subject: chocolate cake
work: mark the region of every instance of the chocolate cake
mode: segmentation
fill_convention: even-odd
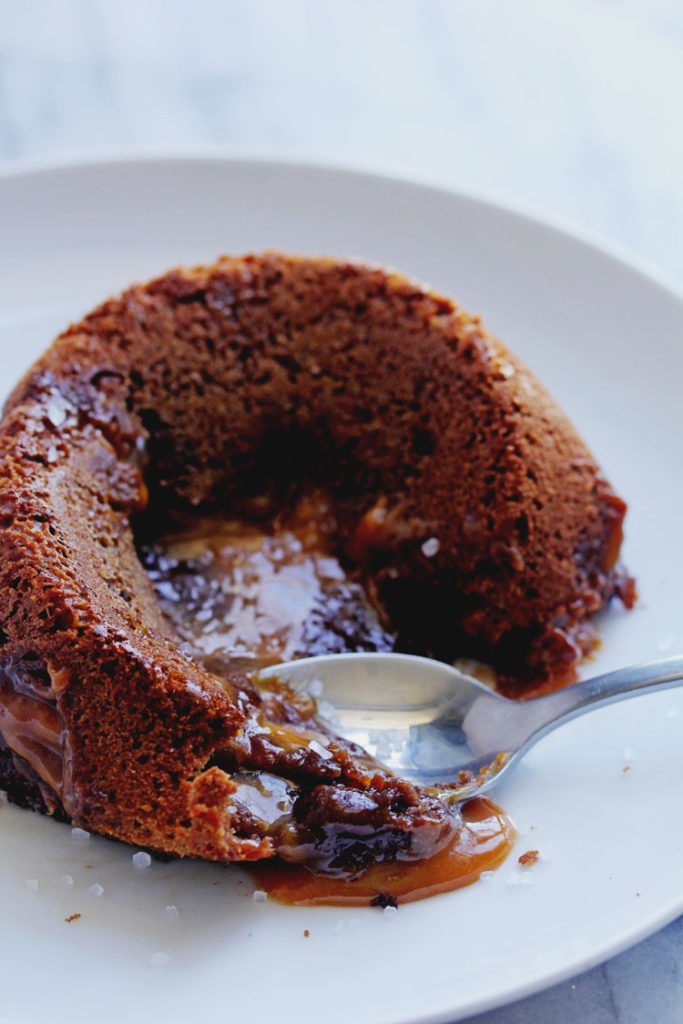
[[[9,398],[0,429],[0,783],[19,804],[59,815],[85,828],[166,853],[226,861],[281,856],[327,871],[355,872],[373,859],[419,859],[442,847],[458,826],[458,811],[433,794],[393,777],[359,749],[325,732],[310,696],[255,687],[250,669],[280,658],[327,650],[398,649],[448,660],[470,655],[493,663],[508,689],[568,679],[582,651],[587,621],[616,593],[629,603],[631,586],[617,567],[624,507],[567,420],[528,370],[481,326],[479,319],[399,275],[359,264],[272,254],[221,259],[211,267],[175,271],[109,301],[67,330],[29,371]],[[253,609],[246,611],[240,584],[266,549],[317,586],[295,639],[259,607],[257,572]],[[243,643],[217,650],[201,643],[204,620],[231,622],[236,605],[265,640],[256,652]]]

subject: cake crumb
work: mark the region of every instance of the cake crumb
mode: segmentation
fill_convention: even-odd
[[[371,905],[385,909],[388,907],[396,909],[397,907],[397,900],[395,896],[389,893],[379,892],[371,899]]]
[[[81,913],[75,913],[65,918],[65,923],[70,923],[81,918]]]
[[[539,850],[529,850],[519,856],[518,863],[524,867],[529,867],[535,864],[538,860],[539,854]]]
[[[622,773],[626,773],[632,770],[631,766],[629,765],[627,765],[622,768]]]
[[[305,929],[303,933],[303,936],[307,938],[310,936],[310,932],[309,929]]]

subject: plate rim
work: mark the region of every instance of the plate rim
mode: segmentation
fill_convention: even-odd
[[[352,179],[371,179],[378,183],[397,184],[479,206],[531,223],[572,241],[600,256],[607,256],[655,285],[683,305],[683,283],[659,265],[612,238],[554,211],[501,190],[474,185],[470,182],[455,182],[438,174],[414,173],[398,163],[379,160],[356,161],[332,159],[312,153],[302,157],[300,153],[248,147],[204,147],[156,148],[134,147],[108,150],[63,152],[44,157],[34,157],[0,160],[0,185],[9,180],[46,176],[59,172],[103,171],[109,168],[148,168],[154,165],[208,165],[246,168],[250,166],[271,169],[281,168],[296,173],[340,174]]]

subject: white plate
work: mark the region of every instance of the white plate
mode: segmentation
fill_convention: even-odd
[[[186,1024],[188,1019],[369,1024],[451,1020],[537,990],[614,954],[683,911],[683,691],[672,691],[636,699],[574,722],[541,743],[498,796],[521,827],[517,849],[492,880],[385,915],[378,910],[300,909],[252,902],[252,884],[239,869],[175,862],[136,871],[128,848],[104,841],[76,842],[67,827],[9,807],[1,807],[0,898],[6,928],[0,967],[3,1022],[115,1022],[128,1018]],[[396,266],[485,314],[486,322],[539,372],[577,424],[617,487],[631,502],[625,558],[638,577],[641,599],[635,611],[605,616],[602,647],[590,671],[683,650],[681,527],[683,520],[681,380],[683,376],[683,312],[676,297],[655,281],[589,244],[516,213],[471,198],[377,176],[276,163],[220,160],[177,160],[114,163],[31,172],[0,179],[0,340],[4,391],[58,331],[112,291],[181,262],[211,261],[221,251],[237,253],[275,247],[306,253],[353,255]],[[540,849],[547,859],[523,873],[516,856],[528,848]]]

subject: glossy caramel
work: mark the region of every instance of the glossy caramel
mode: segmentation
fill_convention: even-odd
[[[508,855],[516,836],[514,827],[505,813],[487,799],[474,798],[462,806],[463,824],[448,845],[431,858],[414,862],[397,861],[374,863],[354,880],[315,874],[303,865],[287,864],[279,860],[262,861],[251,866],[250,871],[258,885],[276,902],[293,905],[367,906],[377,902],[381,905],[410,902],[463,887],[478,880],[482,872],[496,869]]]
[[[307,655],[393,648],[393,637],[385,631],[360,582],[344,569],[329,537],[335,525],[328,498],[319,491],[300,497],[293,508],[263,521],[232,519],[225,515],[197,516],[175,524],[175,530],[156,540],[152,546],[142,546],[141,554],[162,609],[176,633],[210,669],[220,675],[238,670],[255,671],[280,662]]]

